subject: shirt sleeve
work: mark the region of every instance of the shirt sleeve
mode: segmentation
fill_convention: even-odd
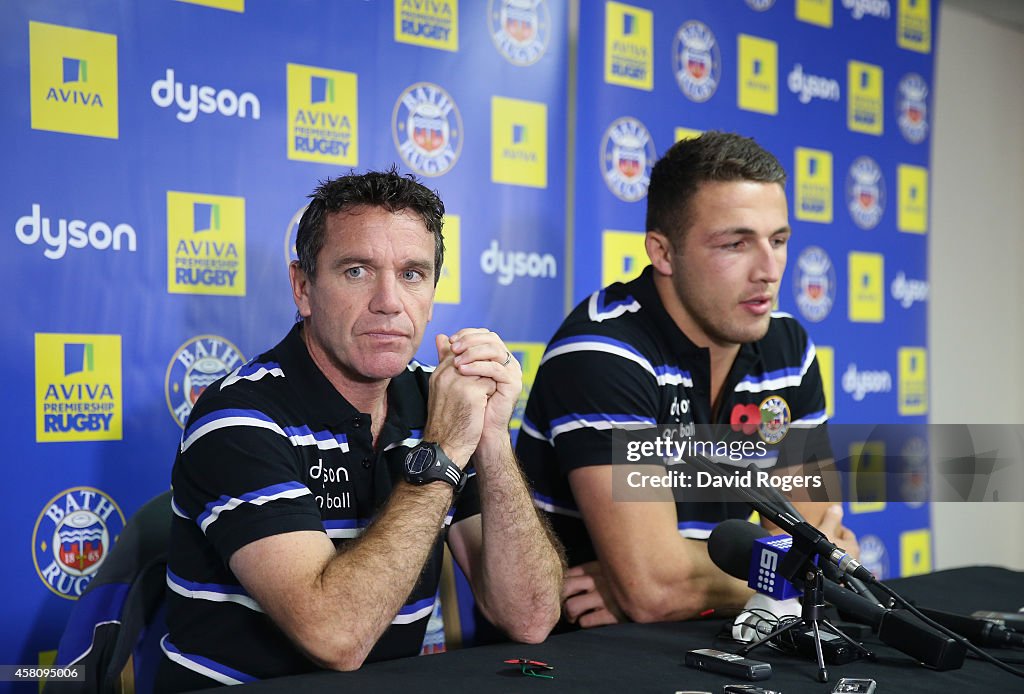
[[[658,423],[658,387],[655,377],[623,349],[611,350],[608,343],[594,337],[589,343],[582,340],[576,343],[584,346],[549,358],[541,365],[531,393],[517,448],[523,460],[556,459],[559,472],[564,476],[576,468],[614,463],[614,442],[626,432],[654,428]]]
[[[324,530],[316,499],[301,479],[299,458],[286,434],[263,407],[214,396],[193,412],[182,438],[172,475],[174,501],[179,511],[196,523],[226,565],[233,552],[254,541],[272,535],[301,530]]]
[[[796,387],[789,404],[791,409],[790,429],[780,451],[779,468],[803,465],[812,465],[834,458],[829,436],[823,382],[814,344],[804,330],[794,321],[803,356],[800,382]]]

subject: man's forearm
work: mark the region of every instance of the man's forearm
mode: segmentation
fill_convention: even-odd
[[[630,565],[623,564],[621,556],[611,572],[613,595],[630,620],[641,622],[673,621],[691,619],[709,609],[727,613],[738,610],[750,596],[751,592],[744,583],[727,575],[712,563],[704,541],[679,537],[677,542],[665,547],[665,552],[649,553]]]
[[[484,441],[475,456],[478,485],[481,501],[482,550],[478,584],[481,607],[490,620],[505,629],[513,638],[526,641],[541,641],[557,621],[560,613],[561,589],[565,566],[559,544],[534,506],[526,483],[507,436],[491,445]]]
[[[320,575],[316,592],[320,605],[313,618],[323,623],[314,626],[320,637],[335,640],[334,657],[323,659],[311,652],[322,664],[336,669],[351,670],[360,666],[376,642],[390,625],[413,589],[436,541],[452,498],[452,487],[441,483],[417,487],[402,482],[396,487],[388,502],[363,535],[344,546],[328,563]],[[300,642],[309,651],[308,644]]]

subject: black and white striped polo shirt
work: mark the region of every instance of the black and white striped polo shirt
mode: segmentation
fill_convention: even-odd
[[[774,312],[765,338],[742,345],[724,387],[718,412],[711,411],[709,351],[690,342],[664,309],[654,285],[650,266],[635,281],[615,284],[592,294],[571,312],[549,343],[533,384],[517,442],[517,453],[534,490],[534,503],[546,513],[567,550],[570,566],[595,559],[595,553],[567,479],[570,471],[581,467],[612,464],[614,432],[674,429],[677,433],[715,424],[731,438],[750,437],[752,431],[741,431],[760,422],[760,409],[767,401],[783,403],[784,426],[800,434],[790,433],[790,441],[800,440],[800,460],[786,459],[786,446],[770,449],[768,455],[749,462],[760,468],[824,461],[832,457],[827,431],[824,394],[814,346],[800,324],[788,314]],[[676,504],[678,529],[683,537],[706,538],[717,523],[729,517],[746,517],[751,511],[744,504],[681,501]]]
[[[345,400],[313,363],[303,342],[300,322],[280,344],[208,387],[199,399],[186,424],[172,474],[174,519],[167,577],[169,634],[162,640],[164,685],[171,690],[194,687],[200,674],[209,685],[243,682],[313,670],[317,667],[298,650],[249,596],[229,569],[228,560],[236,550],[260,538],[287,532],[316,530],[326,533],[338,546],[360,535],[386,501],[401,476],[407,450],[421,441],[425,422],[428,379],[432,368],[414,362],[388,385],[388,416],[380,432],[376,451],[372,445],[370,419]],[[367,662],[418,654],[433,606],[441,568],[444,537],[450,523],[480,512],[475,477],[470,477],[438,540],[413,591],[371,653]]]

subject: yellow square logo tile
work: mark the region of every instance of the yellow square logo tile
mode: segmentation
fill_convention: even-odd
[[[676,127],[674,130],[674,142],[678,142],[685,139],[695,139],[704,133],[700,130],[682,127]]]
[[[653,11],[618,2],[608,1],[605,5],[605,47],[604,74],[606,83],[641,89],[649,91],[653,89]]]
[[[833,27],[833,0],[796,0],[795,11],[795,16],[797,20],[817,25],[822,27],[829,28]]]
[[[928,172],[926,168],[904,164],[900,164],[897,170],[899,198],[897,221],[897,229],[902,232],[923,234],[928,232]]]
[[[834,348],[828,346],[816,345],[816,356],[821,376],[826,405],[826,415],[831,419],[834,415],[835,389]]]
[[[288,118],[288,159],[349,166],[358,166],[358,129],[357,74],[297,64],[287,64]]]
[[[492,155],[491,160],[491,177],[493,182],[541,188],[547,188],[547,105],[543,103],[493,96],[491,102]]]
[[[899,0],[897,22],[897,43],[901,48],[922,53],[929,53],[931,49],[931,0]]]
[[[848,61],[848,130],[855,132],[876,135],[883,135],[883,70],[880,66],[854,61]]]
[[[932,549],[931,531],[925,528],[921,529],[903,532],[900,536],[900,564],[901,568],[900,575],[904,577],[926,574],[932,571]]]
[[[510,342],[505,344],[508,349],[519,362],[523,373],[523,388],[513,414],[510,424],[511,429],[518,429],[521,425],[527,401],[546,347],[546,343],[532,342]]]
[[[853,251],[848,256],[849,319],[854,322],[881,323],[884,319],[884,256],[880,254]]]
[[[901,347],[898,351],[898,411],[900,415],[923,415],[928,413],[928,385],[927,354],[926,349],[919,347]]]
[[[458,0],[394,0],[394,38],[396,42],[455,52],[459,51],[459,7]]]
[[[115,35],[37,22],[29,22],[31,128],[36,129],[115,139],[119,136],[117,39]]]
[[[852,513],[882,512],[886,506],[886,486],[885,443],[880,441],[863,441],[861,442],[852,442],[849,447],[851,470],[849,490],[849,506]]]
[[[121,335],[36,333],[35,338],[36,438],[39,442],[55,442],[121,440],[123,424]]]
[[[246,292],[246,262],[245,199],[241,197],[222,196],[187,192],[167,191],[167,215],[168,293],[234,296],[244,296]]]
[[[603,230],[602,235],[602,286],[606,286],[615,282],[626,282],[637,277],[649,263],[645,243],[646,234],[642,232],[611,230]]]
[[[452,214],[445,214],[443,228],[445,255],[440,277],[435,292],[435,303],[446,304],[459,304],[461,300],[461,216]]]
[[[778,46],[774,41],[744,34],[738,34],[738,105],[740,109],[772,115],[777,113],[778,72],[777,63]]]
[[[180,2],[208,7],[216,9],[225,10],[240,13],[244,13],[245,7],[245,0],[177,0]]]
[[[799,220],[822,223],[831,223],[833,219],[833,154],[828,151],[797,147],[795,151],[796,190],[794,216]]]

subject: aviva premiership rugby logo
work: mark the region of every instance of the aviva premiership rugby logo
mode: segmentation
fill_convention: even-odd
[[[758,427],[758,433],[763,440],[770,444],[776,444],[782,441],[788,432],[791,420],[791,411],[786,401],[778,396],[769,396],[759,406],[761,421]]]
[[[897,103],[897,120],[901,133],[907,141],[916,144],[920,143],[926,138],[928,130],[927,113],[927,98],[929,90],[923,78],[919,75],[912,73],[903,77],[898,86]]]
[[[492,41],[500,53],[512,64],[520,66],[528,66],[538,61],[545,54],[550,38],[550,15],[546,0],[489,0],[489,28]]]
[[[193,338],[180,347],[175,353],[168,364],[165,380],[165,395],[169,410],[179,425],[183,428],[193,407],[200,396],[210,384],[223,377],[245,362],[245,358],[234,344],[222,337],[214,335],[202,335]]]
[[[463,134],[462,119],[456,104],[449,94],[438,85],[420,81],[402,92],[395,104],[392,120],[392,133],[395,145],[405,164],[421,175],[433,177],[445,174],[455,165],[461,153]]]
[[[605,182],[613,194],[626,202],[635,202],[646,196],[653,164],[656,158],[656,150],[652,139],[646,127],[639,121],[629,116],[617,120],[606,130],[601,144],[602,172]]]
[[[821,247],[811,246],[803,250],[797,260],[797,271],[795,279],[795,289],[796,301],[800,312],[808,321],[819,322],[828,315],[834,302],[836,290],[836,275],[834,267],[827,253]]]
[[[720,78],[721,66],[720,51],[714,35],[706,25],[698,21],[688,21],[679,28],[674,39],[672,55],[674,73],[679,86],[687,98],[695,102],[704,102],[711,98],[716,91]]]
[[[105,560],[124,527],[125,519],[117,504],[106,494],[92,487],[76,487],[61,492],[47,503],[37,519],[32,537],[33,557],[37,573],[50,590],[63,598],[78,599]]]
[[[872,158],[863,156],[855,160],[851,166],[847,177],[846,188],[848,208],[854,222],[861,228],[867,230],[873,229],[879,222],[884,211],[885,199],[885,186],[880,168]]]

